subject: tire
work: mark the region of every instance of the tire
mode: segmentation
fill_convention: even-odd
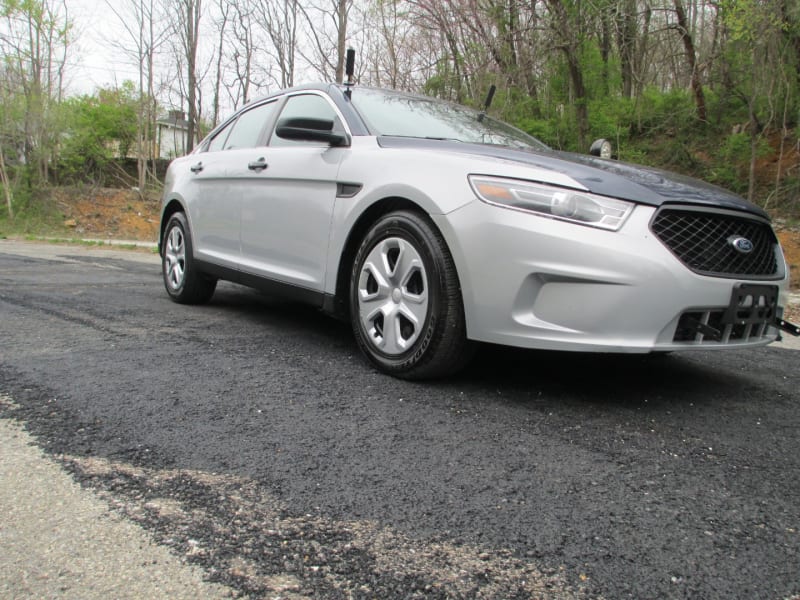
[[[202,304],[208,302],[214,293],[217,281],[200,272],[194,265],[192,241],[185,215],[180,211],[171,216],[167,224],[162,241],[162,274],[166,290],[172,300],[182,304]]]
[[[364,238],[355,258],[350,283],[350,313],[352,326],[359,348],[380,371],[405,379],[430,379],[450,375],[464,366],[472,356],[475,345],[467,340],[463,303],[455,266],[446,244],[440,233],[425,216],[411,211],[397,211],[386,215],[374,224]]]

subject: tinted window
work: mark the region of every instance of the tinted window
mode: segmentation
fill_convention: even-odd
[[[334,131],[341,131],[342,129],[340,121],[336,112],[328,101],[321,96],[310,94],[291,96],[284,106],[277,121],[279,124],[283,119],[300,118],[313,118],[334,121]],[[282,139],[273,133],[270,143],[271,146],[284,146],[302,144],[319,144],[319,142],[308,142]]]
[[[224,149],[247,148],[254,147],[258,144],[263,129],[266,123],[273,111],[276,104],[274,101],[269,103],[260,105],[241,114],[233,125],[233,129],[224,144]]]

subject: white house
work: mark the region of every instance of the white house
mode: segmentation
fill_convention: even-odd
[[[188,146],[188,127],[189,123],[182,111],[178,110],[170,110],[167,117],[162,117],[156,121],[157,127],[156,141],[157,143],[157,156],[160,158],[171,159],[185,154]],[[199,141],[195,131],[195,144]]]

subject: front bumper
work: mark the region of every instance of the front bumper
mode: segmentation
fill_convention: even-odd
[[[610,232],[493,206],[477,201],[434,219],[447,240],[459,271],[469,339],[527,348],[611,352],[640,352],[759,346],[775,341],[780,335],[775,319],[781,319],[788,282],[783,256],[779,255],[780,279],[744,280],[700,275],[689,270],[648,229],[655,208],[639,205],[619,232]],[[734,287],[741,284],[774,288],[777,300],[771,316],[744,331],[734,327],[725,335],[709,335],[710,330],[699,327],[692,336],[686,333],[686,323],[699,319],[707,327],[714,327],[715,314],[729,310]]]

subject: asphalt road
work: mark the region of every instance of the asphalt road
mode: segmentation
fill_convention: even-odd
[[[178,556],[203,569],[207,579],[252,597],[313,598],[795,598],[800,594],[800,398],[797,351],[775,347],[719,353],[703,352],[662,357],[579,355],[482,348],[472,367],[458,378],[431,384],[404,383],[376,373],[360,357],[347,327],[312,310],[224,284],[207,307],[186,307],[171,303],[162,288],[157,257],[146,254],[0,241],[0,397],[0,416],[19,421],[74,479]]]

